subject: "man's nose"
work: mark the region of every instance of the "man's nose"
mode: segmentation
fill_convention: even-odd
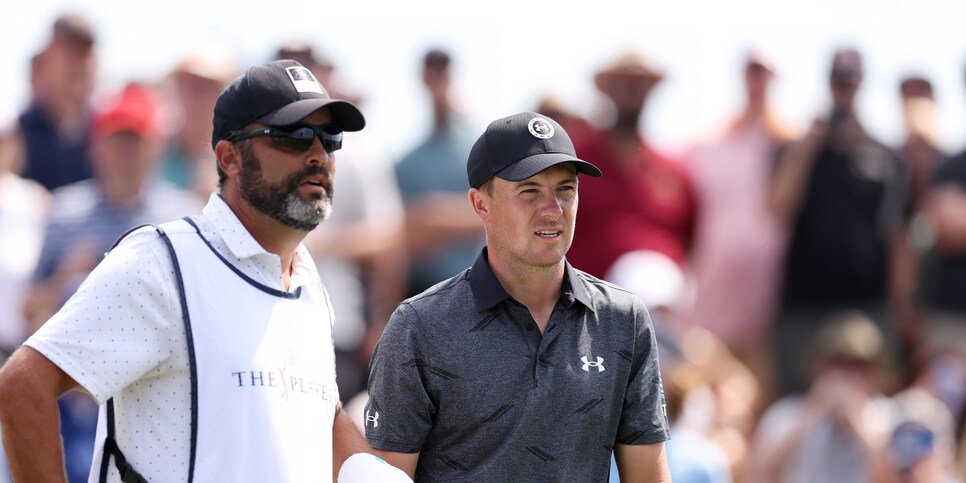
[[[334,154],[326,151],[323,146],[321,141],[318,136],[314,137],[311,145],[308,151],[308,156],[306,160],[307,164],[322,164],[322,165],[334,163]]]
[[[554,219],[560,216],[563,211],[561,201],[554,190],[550,190],[544,194],[541,207],[541,214],[548,219]]]

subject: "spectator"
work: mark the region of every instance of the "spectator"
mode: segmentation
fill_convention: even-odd
[[[692,269],[695,286],[694,305],[684,310],[685,325],[702,327],[714,334],[727,348],[752,369],[763,383],[767,384],[770,364],[766,339],[776,297],[784,235],[767,211],[766,201],[770,169],[778,146],[792,138],[788,129],[779,119],[767,96],[776,71],[774,62],[759,47],[748,48],[742,66],[745,103],[741,112],[727,123],[720,132],[694,146],[688,156],[699,206]],[[735,273],[741,273],[742,284],[734,283]]]
[[[936,286],[936,277],[943,269],[944,257],[931,249],[933,235],[927,211],[930,190],[937,168],[945,164],[948,155],[939,147],[936,105],[932,84],[927,78],[919,75],[911,75],[904,78],[899,85],[905,128],[905,137],[897,151],[909,164],[909,202],[910,218],[907,228],[909,236],[899,238],[900,244],[896,254],[896,271],[895,284],[897,318],[905,329],[905,340],[912,364],[918,364],[925,355],[922,337],[926,335],[923,318],[933,316],[936,309],[932,305],[935,290],[943,290]]]
[[[25,178],[35,180],[49,190],[92,177],[88,146],[90,117],[89,100],[94,88],[96,69],[95,40],[93,29],[85,17],[71,13],[59,16],[53,24],[51,36],[47,44],[31,61],[31,80],[32,98],[29,106],[20,116],[19,121],[25,144],[26,157],[22,173]]]
[[[910,418],[919,415],[928,417],[929,421],[916,420],[928,427],[937,444],[929,449],[939,449],[938,453],[952,452],[951,457],[944,454],[934,455],[931,451],[924,455],[930,460],[939,460],[923,465],[931,468],[916,471],[937,472],[936,463],[942,462],[942,473],[954,472],[956,476],[943,481],[966,481],[966,417],[966,387],[963,383],[966,379],[966,339],[953,333],[937,330],[928,336],[921,363],[917,365],[918,369],[917,377],[913,381],[911,388],[904,391],[922,393],[913,401],[928,400],[928,405],[924,408],[920,405],[915,405],[910,408],[915,414],[909,413]],[[946,448],[946,438],[952,442],[952,448]],[[943,336],[949,340],[939,342]]]
[[[24,179],[17,175],[23,156],[22,140],[14,125],[9,122],[0,129],[0,255],[0,288],[0,342],[0,366],[5,358],[27,338],[28,331],[21,307],[39,256],[49,201],[48,191],[34,181]]]
[[[48,192],[36,182],[24,179],[17,175],[23,154],[22,140],[12,121],[8,121],[0,130],[0,255],[0,307],[0,367],[9,355],[25,340],[28,334],[27,326],[20,309],[39,255],[49,200]],[[9,473],[0,443],[0,482],[10,482]]]
[[[95,177],[63,187],[53,192],[51,218],[47,225],[43,246],[34,279],[35,283],[27,303],[27,316],[35,328],[57,310],[118,237],[129,228],[141,224],[181,216],[200,204],[169,184],[155,179],[163,139],[161,130],[160,101],[156,93],[145,86],[130,84],[118,93],[107,97],[97,110],[92,126],[91,152]]]
[[[730,443],[731,437],[719,438],[728,432],[719,417],[723,412],[716,396],[730,391],[719,391],[721,384],[736,374],[739,364],[726,355],[726,349],[714,340],[714,336],[700,328],[689,328],[680,334],[672,332],[667,322],[685,291],[684,274],[678,265],[662,254],[651,251],[634,251],[622,255],[612,266],[607,275],[608,280],[636,294],[644,303],[651,317],[658,343],[660,366],[667,404],[667,414],[673,437],[665,443],[672,480],[677,483],[730,483],[733,479],[733,469],[747,451],[744,445],[738,448]],[[612,458],[610,483],[620,483],[616,458]],[[756,399],[754,394],[741,394],[731,409],[736,409],[745,402]],[[728,449],[721,445],[729,441]]]
[[[899,93],[901,98],[903,118],[905,126],[905,138],[899,148],[900,156],[909,163],[910,197],[914,202],[920,200],[935,170],[948,156],[940,146],[937,122],[938,116],[936,101],[932,84],[926,77],[919,75],[910,75],[903,78],[899,85]]]
[[[888,483],[923,482],[947,483],[955,481],[956,434],[953,414],[949,405],[939,397],[947,395],[937,383],[942,377],[951,376],[957,379],[962,393],[962,381],[966,379],[966,366],[962,365],[965,360],[960,358],[958,367],[950,369],[944,367],[949,361],[939,357],[913,384],[892,397],[895,404],[896,414],[888,444],[884,447],[878,461],[877,481]],[[951,374],[941,375],[943,371],[951,370]]]
[[[219,94],[239,72],[235,53],[228,47],[216,42],[209,41],[193,46],[190,50],[164,80],[170,99],[170,111],[171,130],[160,167],[160,176],[177,187],[197,192],[201,200],[206,200],[216,188],[217,177],[210,167],[214,160],[210,142],[210,127],[212,123],[214,105]]]
[[[719,415],[721,407],[717,388],[718,382],[712,380],[713,375],[724,373],[717,371],[708,371],[702,360],[693,360],[685,354],[680,354],[677,361],[670,367],[664,381],[668,399],[668,414],[672,421],[672,439],[667,445],[673,481],[680,483],[693,482],[720,482],[741,481],[736,470],[747,451],[743,436],[737,440],[742,444],[737,448],[731,435],[724,437],[726,428],[720,425]],[[687,329],[682,341],[696,342],[695,338],[715,337],[703,329],[695,327]]]
[[[597,277],[604,277],[613,262],[624,253],[637,250],[652,250],[664,254],[682,266],[686,263],[690,252],[695,210],[695,203],[690,180],[683,163],[658,153],[640,134],[639,126],[647,99],[655,86],[663,79],[663,75],[640,54],[632,52],[621,56],[612,64],[595,75],[596,86],[611,102],[614,115],[613,121],[598,133],[575,140],[576,151],[585,159],[601,167],[609,176],[587,181],[581,185],[581,214],[570,255],[573,265]]]
[[[476,217],[466,202],[467,185],[465,163],[474,139],[463,115],[455,106],[451,87],[452,81],[451,58],[448,52],[440,49],[430,49],[423,57],[422,80],[430,99],[433,125],[430,135],[418,146],[402,158],[396,165],[396,175],[406,208],[406,236],[411,264],[407,295],[415,295],[435,284],[454,275],[473,263],[484,243],[483,232]]]
[[[916,314],[922,318],[922,338],[919,359],[928,360],[942,353],[954,353],[966,356],[966,311],[966,297],[962,297],[962,288],[966,281],[966,223],[962,215],[966,207],[966,151],[938,164],[920,198],[919,211],[911,224],[910,237],[919,257],[920,265],[917,280],[911,283],[917,288],[916,299]]]
[[[839,49],[833,56],[829,80],[832,97],[832,111],[826,118],[816,120],[805,137],[782,147],[776,161],[769,190],[769,208],[790,235],[785,257],[779,311],[773,330],[778,395],[805,390],[807,379],[800,364],[810,347],[819,322],[835,312],[847,309],[861,310],[873,319],[885,335],[889,352],[894,357],[898,334],[889,310],[895,299],[890,291],[894,286],[894,255],[897,251],[905,211],[907,183],[905,165],[893,152],[866,133],[855,112],[854,101],[863,77],[861,58],[857,49]]]
[[[929,393],[930,395],[943,403],[951,416],[955,433],[962,435],[966,434],[966,387],[963,383],[966,378],[966,339],[957,339],[958,348],[935,353],[921,367],[913,384]],[[960,462],[966,464],[966,460]]]
[[[59,188],[53,192],[50,218],[47,224],[39,261],[34,276],[34,284],[25,303],[25,315],[35,330],[59,309],[120,235],[130,228],[145,223],[157,223],[189,214],[199,203],[191,196],[155,178],[162,143],[160,117],[160,97],[144,86],[131,84],[96,107],[91,126],[91,155],[94,177]],[[61,422],[68,475],[71,482],[87,481],[92,456],[98,405],[80,392],[72,391],[60,399]]]
[[[682,356],[702,377],[706,390],[698,392],[694,400],[685,401],[681,421],[694,429],[700,431],[723,450],[731,477],[736,481],[746,481],[751,454],[750,448],[763,394],[761,385],[751,370],[741,361],[713,334],[701,327],[687,327],[679,337]]]
[[[768,407],[759,423],[753,443],[753,482],[792,483],[809,482],[864,483],[872,481],[877,456],[887,441],[891,427],[891,407],[888,399],[880,391],[879,378],[885,351],[885,340],[880,329],[866,315],[859,312],[845,312],[831,316],[817,336],[815,344],[809,347],[813,366],[812,377],[804,393],[785,396]]]

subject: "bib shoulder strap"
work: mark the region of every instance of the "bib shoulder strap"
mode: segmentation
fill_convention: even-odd
[[[198,422],[198,405],[197,372],[193,337],[182,275],[176,252],[167,234],[162,226],[156,225],[142,225],[130,229],[119,238],[111,249],[117,246],[121,241],[134,232],[147,227],[153,227],[158,233],[169,252],[175,273],[186,337],[189,362],[190,382],[190,443],[188,477],[187,482],[192,483],[193,479],[196,457]],[[106,427],[107,431],[102,458],[99,477],[100,483],[106,483],[109,463],[112,457],[124,483],[147,483],[146,479],[136,471],[127,460],[116,441],[115,433],[114,401],[112,397],[107,402],[106,406],[107,418]]]

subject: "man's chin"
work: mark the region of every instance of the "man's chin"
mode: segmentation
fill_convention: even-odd
[[[542,268],[552,268],[558,266],[565,258],[564,254],[556,253],[551,254],[544,254],[534,257],[530,261],[532,266]]]
[[[279,221],[286,225],[299,230],[308,232],[314,229],[331,215],[332,205],[331,201],[327,196],[321,199],[308,201],[299,196],[295,195],[288,198],[284,209]]]

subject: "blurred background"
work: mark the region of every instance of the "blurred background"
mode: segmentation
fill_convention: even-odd
[[[890,100],[900,76],[916,71],[932,78],[940,103],[942,141],[950,150],[965,144],[966,98],[962,88],[966,45],[958,31],[964,5],[944,0],[877,2],[873,0],[778,2],[764,0],[647,2],[598,1],[591,4],[565,1],[552,4],[498,0],[474,7],[444,1],[380,2],[320,2],[296,0],[280,5],[246,1],[118,3],[107,0],[26,2],[0,20],[6,41],[0,44],[0,91],[9,93],[0,100],[0,112],[10,113],[27,103],[29,59],[45,43],[51,19],[66,9],[86,13],[98,30],[100,62],[98,89],[106,89],[132,79],[153,79],[168,72],[194,45],[210,40],[225,41],[235,48],[243,66],[268,58],[280,42],[303,37],[332,59],[349,86],[367,96],[367,117],[392,154],[401,154],[416,144],[412,129],[428,125],[429,116],[418,80],[419,58],[427,47],[443,44],[455,54],[453,72],[463,102],[477,127],[530,104],[549,90],[584,115],[596,113],[598,94],[592,84],[592,73],[610,60],[610,53],[630,46],[641,48],[667,70],[668,80],[655,97],[646,118],[655,142],[677,150],[737,107],[742,49],[752,41],[768,47],[780,69],[773,95],[777,108],[804,126],[827,97],[823,82],[830,50],[841,43],[855,43],[867,56],[868,79],[858,102],[871,130],[887,140],[897,140],[901,132],[900,107]]]
[[[578,227],[568,259],[575,267],[637,293],[648,307],[657,335],[672,431],[668,451],[674,482],[948,482],[966,480],[966,44],[961,25],[966,12],[963,2],[842,0],[699,2],[445,2],[197,1],[139,2],[44,0],[19,4],[0,23],[0,270],[0,362],[55,313],[126,228],[195,214],[217,188],[210,139],[213,102],[224,87],[249,66],[291,57],[309,67],[332,95],[358,103],[368,120],[364,132],[347,134],[339,158],[334,215],[306,238],[336,311],[335,343],[340,396],[358,420],[365,403],[369,358],[389,316],[400,301],[470,266],[484,244],[484,232],[466,201],[465,161],[469,148],[490,121],[523,110],[554,117],[571,136],[578,155],[602,168],[603,178],[581,179]],[[69,481],[87,481],[96,422],[96,403],[73,392],[60,400]]]

